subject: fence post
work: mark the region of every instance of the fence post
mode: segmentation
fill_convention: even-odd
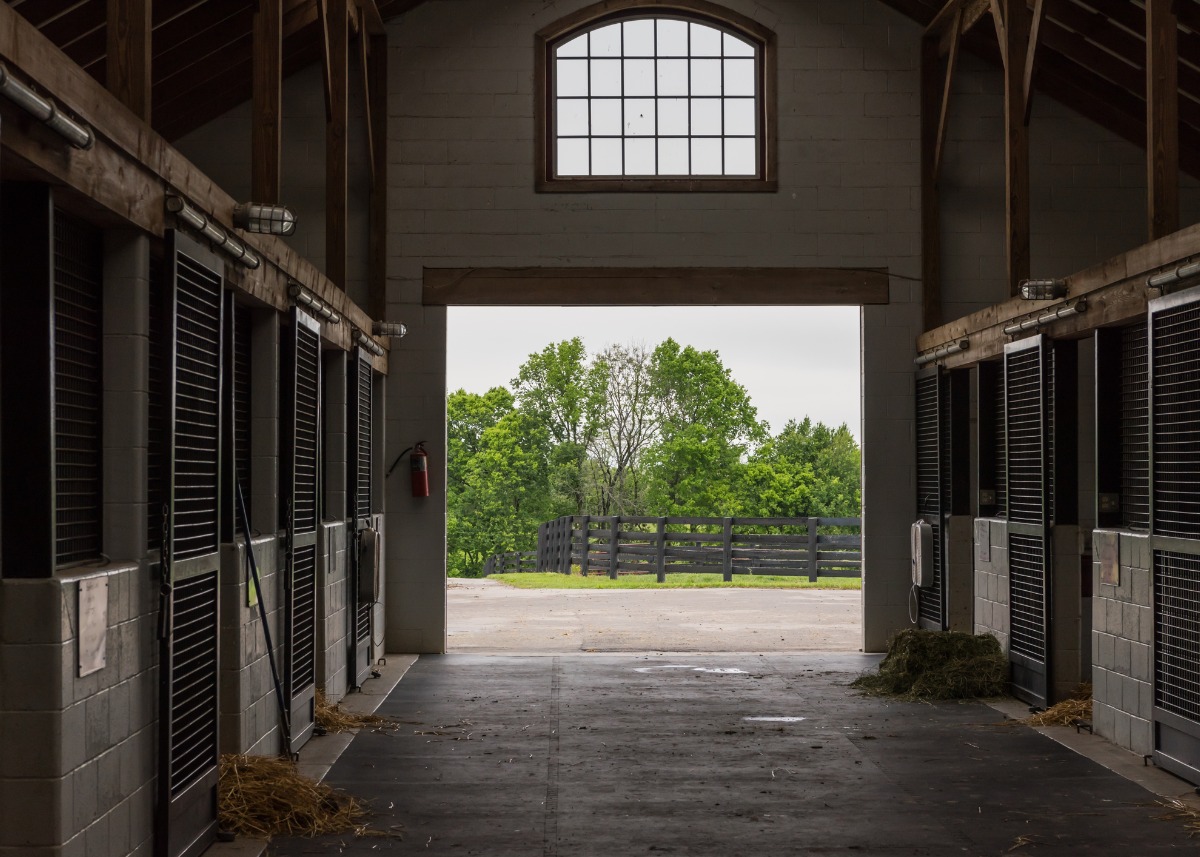
[[[543,523],[539,525],[537,546],[535,554],[535,563],[537,572],[542,569],[548,554],[548,523]]]
[[[656,562],[657,582],[662,583],[666,583],[666,531],[667,517],[659,517],[657,524],[657,549]]]
[[[611,532],[609,550],[609,577],[615,581],[618,577],[619,543],[619,522],[620,520],[618,516],[610,516]]]
[[[817,582],[819,575],[818,550],[818,536],[817,532],[819,519],[809,517],[808,523],[809,582]]]
[[[723,550],[723,577],[724,581],[728,582],[732,581],[733,574],[732,551],[732,538],[733,518],[724,517],[723,540],[722,544]]]
[[[580,560],[581,574],[586,577],[590,570],[590,515],[585,515],[580,517],[581,525],[581,539],[582,547]]]

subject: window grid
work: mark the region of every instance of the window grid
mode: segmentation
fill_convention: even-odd
[[[760,152],[757,144],[762,127],[759,103],[761,96],[761,48],[710,24],[675,18],[662,17],[649,19],[652,24],[653,55],[626,54],[625,42],[626,21],[603,25],[562,40],[554,50],[554,76],[555,176],[560,177],[635,177],[643,175],[687,178],[696,176],[751,177],[761,175]],[[651,95],[629,95],[626,90],[627,62],[631,59],[651,59],[653,63]],[[664,59],[683,61],[686,67],[686,95],[663,95],[660,91],[660,62]],[[727,95],[726,69],[728,60],[746,61],[753,64],[751,96]],[[620,69],[617,95],[598,95],[593,93],[593,62],[599,59],[616,61]],[[627,107],[631,98],[652,100],[654,107],[654,128],[651,134],[630,134]],[[716,60],[719,71],[718,95],[694,95],[693,64],[698,60]],[[587,173],[564,173],[561,169],[561,144],[565,139],[586,141]],[[720,170],[715,173],[693,171],[695,140],[719,140]],[[744,173],[728,173],[728,144],[729,140],[748,140],[753,142],[753,169]],[[584,95],[559,96],[559,75],[564,61],[584,64]],[[614,100],[619,104],[620,134],[594,133],[595,118],[594,103]],[[652,140],[653,172],[646,174],[628,172],[629,140]],[[662,54],[659,26],[665,20],[680,21],[684,26],[685,46],[683,55]],[[663,102],[669,98],[686,103],[686,134],[662,134]],[[563,134],[560,129],[563,102],[576,102],[585,105],[586,134]],[[749,134],[727,134],[729,103],[750,103],[753,115],[753,132]],[[595,140],[619,140],[619,171],[596,173]],[[666,173],[662,171],[662,144],[663,140],[687,140],[685,169]],[[719,134],[693,134],[697,102],[716,102]],[[716,55],[697,55],[693,53],[692,36],[695,25],[717,32],[720,49]],[[618,48],[616,57],[593,52],[592,36],[596,31],[611,26],[617,26]],[[561,48],[580,39],[584,40],[585,49],[582,55],[560,55]],[[729,53],[728,38],[747,45],[750,54]]]

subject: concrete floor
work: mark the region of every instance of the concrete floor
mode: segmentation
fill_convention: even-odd
[[[1149,792],[1030,729],[1000,725],[1004,715],[982,704],[925,705],[861,698],[845,685],[876,656],[812,652],[677,656],[615,655],[463,656],[421,657],[379,709],[403,724],[396,734],[365,732],[357,736],[331,770],[328,782],[372,801],[378,829],[404,825],[404,840],[368,838],[280,839],[270,846],[274,854],[561,855],[675,854],[726,857],[790,854],[951,855],[1157,855],[1196,850],[1180,823],[1154,820],[1162,812]],[[792,723],[752,718],[800,717]]]
[[[454,652],[570,653],[574,652],[858,651],[861,646],[861,591],[823,590],[715,589],[613,590],[519,590],[491,580],[452,579],[449,583],[448,650]]]

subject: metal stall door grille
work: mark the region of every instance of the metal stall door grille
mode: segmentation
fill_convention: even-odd
[[[356,446],[355,455],[355,515],[362,520],[371,516],[372,469],[371,463],[372,451],[373,399],[373,374],[371,364],[360,354],[356,360],[356,404],[354,434]]]
[[[216,553],[219,543],[218,499],[219,495],[221,280],[217,274],[182,254],[177,255],[176,372],[175,376],[174,457],[173,559],[178,560]]]
[[[101,304],[103,267],[102,240],[97,231],[56,209],[54,220],[54,268],[55,522],[56,562],[59,566],[96,559],[101,556],[102,452]]]
[[[1045,370],[1043,374],[1045,393],[1044,404],[1046,417],[1045,422],[1045,442],[1044,447],[1046,498],[1046,523],[1052,523],[1057,516],[1056,497],[1056,464],[1055,460],[1056,450],[1056,382],[1057,378],[1056,351],[1052,341],[1044,351]]]
[[[318,512],[319,406],[320,374],[320,342],[318,333],[303,325],[296,325],[296,358],[293,473],[293,528],[295,533],[316,533]]]
[[[217,641],[218,637],[216,604],[217,594],[217,575],[215,571],[185,580],[174,587],[171,662],[170,752],[169,763],[170,795],[177,798],[217,762]]]
[[[1154,533],[1158,535],[1200,538],[1200,333],[1200,304],[1192,303],[1155,312],[1153,323],[1153,477]]]
[[[942,495],[943,435],[940,417],[942,388],[940,373],[935,371],[917,378],[917,400],[916,407],[918,515],[931,525],[933,547],[934,585],[919,592],[919,619],[923,626],[940,630],[943,625],[942,594]]]
[[[1045,521],[1045,448],[1042,415],[1043,400],[1041,348],[1032,348],[1007,355],[1006,380],[1007,393],[1008,511],[1010,521],[1042,525]]]
[[[293,693],[293,699],[301,698],[315,683],[316,650],[315,646],[316,612],[316,546],[310,545],[295,549],[293,553],[293,567],[290,591],[291,614],[292,618],[289,651]]]
[[[1155,702],[1158,707],[1200,724],[1200,593],[1200,557],[1173,552],[1154,551],[1155,642]]]
[[[166,296],[165,265],[161,258],[152,256],[150,261],[148,371],[149,390],[148,399],[147,501],[147,551],[161,549],[163,534],[163,505],[168,502],[169,466],[169,396],[165,384],[165,368],[169,361],[169,334],[165,326],[164,300]]]
[[[1046,657],[1045,574],[1044,540],[1040,537],[1012,534],[1010,540],[1010,648],[1013,653],[1019,654],[1038,662],[1044,662]]]
[[[231,302],[232,352],[232,410],[234,449],[234,473],[249,507],[251,493],[251,314],[249,309]],[[235,510],[234,523],[236,533],[242,533],[241,521]],[[231,496],[228,502],[236,503]]]
[[[1005,390],[1002,371],[998,383],[994,385],[995,408],[995,445],[992,451],[995,471],[995,481],[996,517],[1005,517],[1007,513],[1007,468]]]
[[[1148,532],[1150,520],[1149,487],[1149,392],[1147,324],[1143,323],[1122,328],[1120,334],[1120,356],[1121,416],[1120,435],[1121,457],[1121,488],[1120,503],[1123,528]]]

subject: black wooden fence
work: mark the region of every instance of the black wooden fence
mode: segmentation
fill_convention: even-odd
[[[498,554],[487,561],[484,574],[522,571],[604,573],[614,579],[621,573],[655,574],[662,583],[670,573],[721,573],[726,581],[736,574],[807,576],[811,582],[823,577],[861,577],[861,518],[744,518],[565,516],[540,526],[537,551]]]

